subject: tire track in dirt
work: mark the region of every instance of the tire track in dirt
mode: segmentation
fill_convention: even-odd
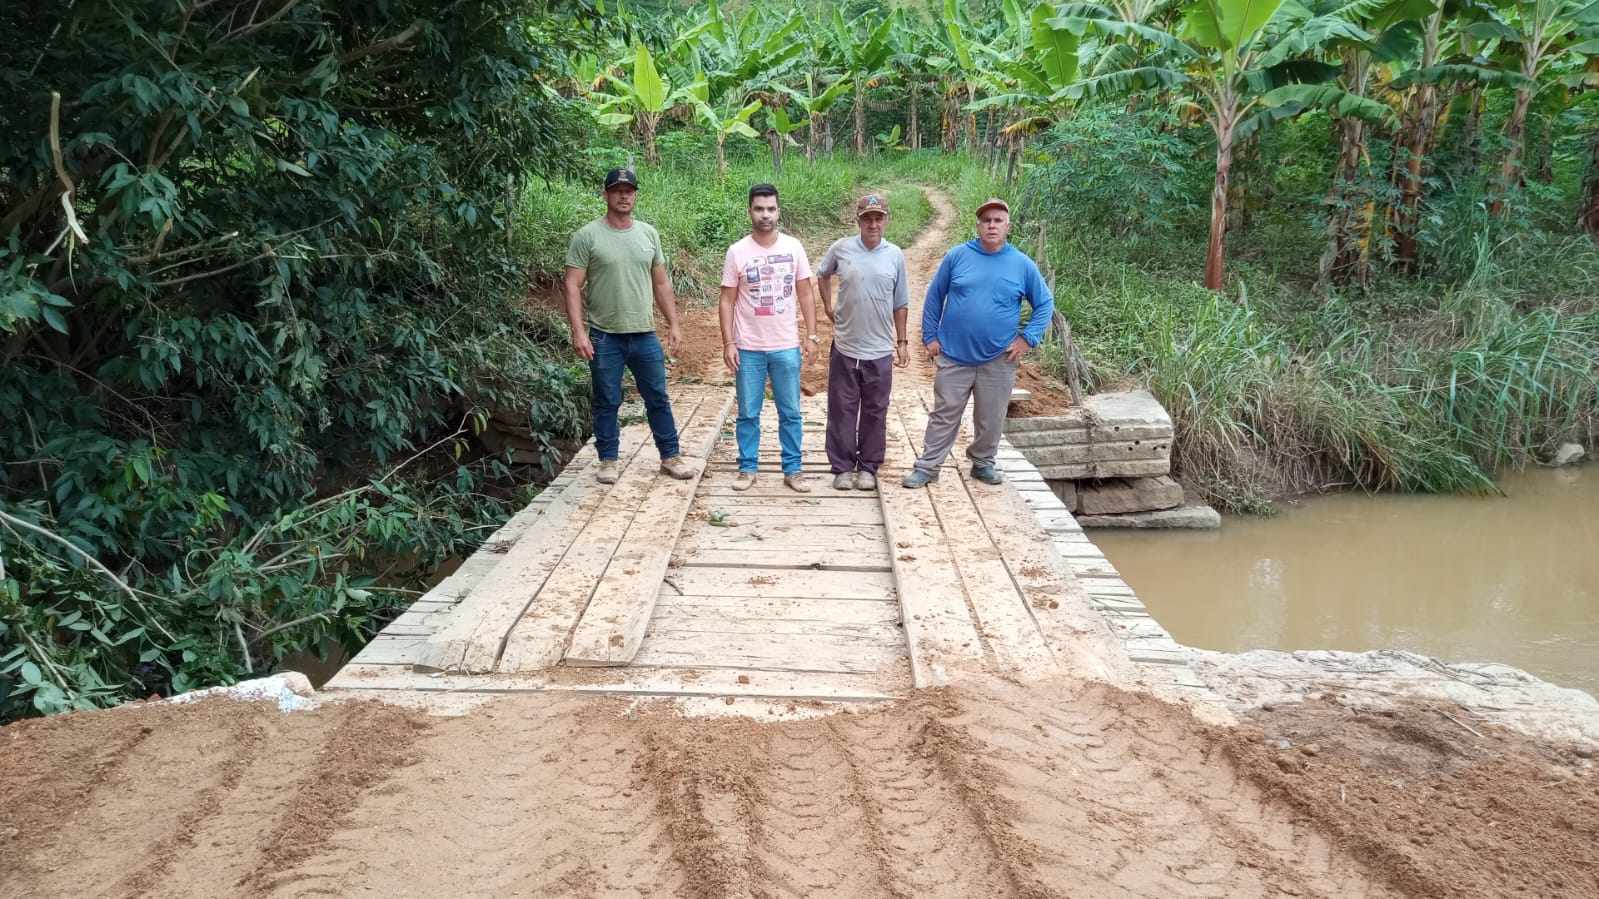
[[[364,793],[387,781],[398,770],[416,761],[411,748],[427,725],[425,719],[392,707],[372,702],[353,703],[342,711],[309,762],[308,770],[291,788],[290,795],[263,843],[254,866],[234,885],[249,895],[267,895],[306,876],[293,870],[323,850],[329,837],[340,830]]]
[[[226,745],[230,748],[220,759],[213,772],[213,781],[198,791],[192,801],[151,849],[149,860],[122,883],[116,892],[129,896],[141,896],[161,892],[158,887],[182,854],[193,850],[197,844],[199,830],[219,813],[239,787],[249,769],[255,765],[266,738],[266,729],[259,717],[251,715],[232,722],[227,731]]]
[[[277,890],[280,895],[300,895],[329,887],[347,893],[351,870],[360,870],[363,889],[377,896],[486,895],[641,896],[682,894],[684,878],[671,856],[668,829],[659,818],[650,788],[640,769],[644,750],[618,702],[568,697],[542,697],[536,702],[501,701],[475,711],[473,717],[439,720],[413,749],[418,758],[402,778],[366,795],[340,831],[331,837],[327,850],[294,869],[300,879]],[[373,847],[395,847],[387,857],[376,858]]]

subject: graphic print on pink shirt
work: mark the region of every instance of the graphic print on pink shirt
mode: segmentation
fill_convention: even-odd
[[[796,305],[798,283],[813,276],[802,244],[791,236],[782,233],[771,247],[763,247],[749,235],[729,247],[723,273],[723,286],[737,288],[737,301],[735,305],[735,342],[740,349],[767,351],[793,348],[798,345]]]

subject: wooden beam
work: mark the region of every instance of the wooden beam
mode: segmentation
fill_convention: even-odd
[[[944,535],[948,552],[961,581],[980,630],[1002,671],[1034,679],[1059,672],[1053,655],[987,531],[958,468],[925,487]],[[925,428],[926,412],[914,407],[904,410],[906,429]],[[978,489],[1005,490],[1005,486],[978,485]]]
[[[703,468],[692,479],[681,481],[658,477],[621,539],[619,551],[614,555],[576,627],[564,660],[570,665],[627,665],[639,651],[656,599]],[[733,391],[726,391],[715,414],[703,414],[681,435],[686,457],[702,460],[709,456],[733,401]]]
[[[902,419],[891,410],[887,425],[888,465],[881,473],[884,486],[878,493],[890,543],[890,552],[912,668],[913,683],[919,688],[946,684],[962,670],[981,666],[982,646],[968,609],[959,576],[950,557],[929,496],[925,490],[906,490],[898,485],[913,458]]]
[[[325,687],[325,691],[347,695],[380,695],[385,692],[418,691],[436,694],[489,695],[542,692],[572,692],[598,695],[740,697],[766,698],[797,701],[880,701],[894,698],[904,684],[902,674],[850,675],[818,672],[804,673],[766,669],[708,668],[597,668],[564,670],[554,677],[549,672],[513,675],[428,675],[393,666],[348,665]]]

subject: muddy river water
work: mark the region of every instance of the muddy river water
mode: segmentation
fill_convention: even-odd
[[[1453,661],[1493,661],[1514,665],[1555,683],[1599,694],[1599,465],[1511,474],[1501,482],[1504,497],[1457,497],[1342,494],[1298,500],[1273,518],[1227,517],[1217,532],[1139,532],[1096,530],[1090,534],[1150,610],[1179,642],[1208,649],[1238,651],[1254,649],[1405,649]]]

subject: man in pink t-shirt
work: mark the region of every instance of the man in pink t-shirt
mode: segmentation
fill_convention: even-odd
[[[801,493],[811,490],[801,475],[802,418],[799,405],[801,373],[817,346],[811,271],[805,249],[797,239],[778,230],[779,209],[777,188],[769,184],[757,184],[748,191],[752,232],[728,248],[721,285],[719,314],[726,366],[735,375],[738,410],[736,429],[740,471],[732,488],[744,491],[755,484],[760,434],[759,420],[768,380],[779,416],[779,438],[785,485]],[[804,321],[806,340],[800,340],[795,317],[796,305]]]

